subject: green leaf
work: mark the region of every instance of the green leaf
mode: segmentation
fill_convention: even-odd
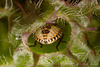
[[[8,36],[8,24],[7,17],[4,17],[0,19],[0,65],[3,64],[7,64],[13,60],[13,52],[14,50],[12,45],[9,41]]]
[[[98,29],[94,31],[87,32],[87,36],[91,45],[97,50],[100,50],[100,6],[96,6],[94,11],[91,23],[89,26],[90,27],[96,27]],[[91,36],[92,36],[92,37],[91,38]]]

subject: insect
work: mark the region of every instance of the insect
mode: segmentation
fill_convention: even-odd
[[[63,35],[61,30],[62,29],[52,24],[49,23],[47,24],[46,25],[42,27],[37,30],[34,36],[35,38],[35,45],[33,46],[36,46],[36,42],[38,42],[41,46],[42,49],[43,44],[46,45],[52,44],[53,43],[59,39],[59,41],[57,45],[56,46],[57,51],[58,51],[58,47],[60,43],[62,40]]]
[[[83,0],[64,0],[65,4],[73,6],[76,5],[82,1]]]

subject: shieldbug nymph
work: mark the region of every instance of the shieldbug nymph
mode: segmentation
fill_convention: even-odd
[[[59,39],[60,39],[57,45],[56,44],[56,48],[58,51],[58,47],[62,39],[62,35],[63,37],[62,33],[61,28],[58,27],[52,24],[46,24],[46,25],[42,27],[37,30],[34,36],[35,38],[35,43],[34,47],[35,46],[37,41],[41,46],[42,47],[44,45],[48,45],[53,43]]]

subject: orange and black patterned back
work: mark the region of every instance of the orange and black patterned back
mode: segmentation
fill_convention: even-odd
[[[51,24],[48,24],[46,25],[41,28],[39,28],[35,34],[35,37],[36,41],[37,41],[42,44],[50,44],[54,42],[62,36],[62,34],[61,29],[56,26],[55,26]]]

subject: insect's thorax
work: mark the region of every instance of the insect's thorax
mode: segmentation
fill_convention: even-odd
[[[45,26],[41,27],[43,28],[39,28],[35,34],[36,41],[37,41],[42,44],[50,44],[54,42],[59,39],[62,35],[61,29],[53,25],[47,25]]]

